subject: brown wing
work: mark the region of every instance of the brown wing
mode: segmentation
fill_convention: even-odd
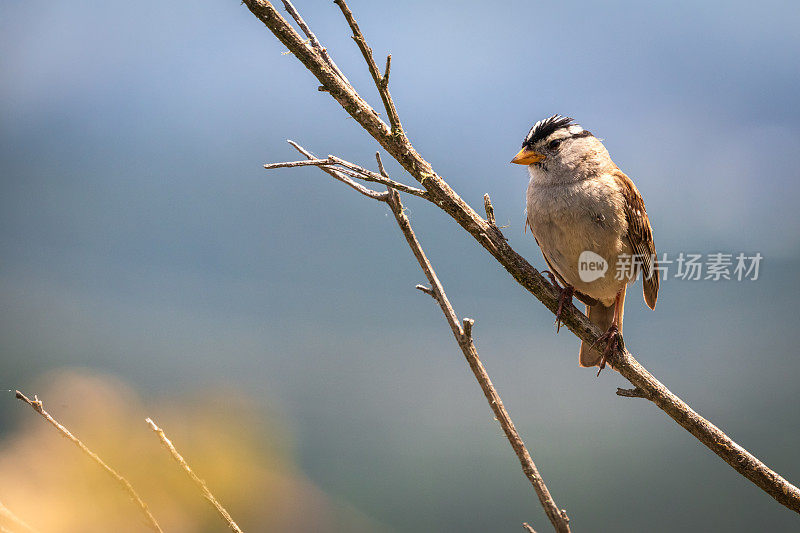
[[[650,222],[646,212],[643,200],[638,190],[628,176],[618,169],[612,173],[625,199],[625,212],[628,225],[627,238],[634,254],[640,258],[643,269],[642,275],[643,279],[643,293],[645,301],[651,309],[655,308],[659,286],[659,275],[657,268],[656,252]]]

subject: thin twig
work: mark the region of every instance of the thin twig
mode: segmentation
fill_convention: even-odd
[[[529,533],[536,533],[536,531],[526,522],[523,523],[523,528]]]
[[[485,248],[517,282],[545,305],[554,314],[558,309],[559,293],[527,260],[518,253],[471,207],[467,204],[415,149],[405,135],[396,135],[375,113],[354,89],[337,78],[328,65],[303,43],[302,38],[277,12],[267,0],[242,0],[252,13],[284,44],[329,91],[332,97],[408,172],[427,190],[431,201],[447,213]],[[637,361],[626,349],[609,356],[611,366],[635,386],[647,392],[652,402],[737,471],[786,507],[800,513],[800,489],[790,483],[736,443],[727,435],[701,416],[662,384]],[[572,305],[562,313],[562,322],[582,341],[593,345],[603,333]]]
[[[332,155],[328,155],[328,159],[334,163],[354,171],[361,175],[364,180],[383,184],[394,189],[423,198],[427,198],[428,196],[425,190],[409,186],[391,179],[386,175],[376,173],[352,163]],[[385,173],[385,168],[383,172]]]
[[[331,68],[346,84],[351,85],[349,81],[344,74],[335,63],[329,54],[326,48],[322,46],[316,36],[311,30],[294,6],[289,0],[282,0],[286,10],[293,18],[301,29],[306,35],[311,45],[322,57]]]
[[[163,445],[170,453],[174,460],[179,464],[192,480],[200,489],[203,495],[227,523],[230,529],[236,533],[242,533],[241,529],[233,520],[228,512],[217,500],[208,488],[204,481],[198,477],[173,445],[162,429],[157,426],[152,419],[147,418],[146,422],[155,433],[157,434]]]
[[[389,119],[392,131],[396,134],[402,134],[402,128],[396,108],[388,88],[388,78],[390,66],[390,55],[387,59],[387,63],[385,76],[382,76],[374,59],[372,50],[369,46],[358,25],[351,11],[344,0],[334,0],[334,3],[338,5],[353,33],[353,39],[357,44],[368,66],[368,68],[381,98]]]
[[[282,162],[264,164],[263,168],[268,170],[282,168],[290,168],[304,166],[317,166],[332,165],[333,163],[328,159],[308,159],[310,160]]]
[[[16,394],[16,398],[26,403],[30,406],[53,426],[65,437],[72,442],[88,456],[116,481],[128,494],[137,505],[140,510],[145,517],[148,524],[155,531],[162,532],[160,527],[144,502],[128,481],[104,462],[98,455],[93,452],[81,441],[71,433],[68,429],[53,418],[43,407],[43,403],[35,395],[33,400],[31,400],[17,389]]]
[[[26,531],[30,533],[38,533],[37,530],[32,527],[18,517],[13,513],[0,501],[0,517],[4,518],[13,523],[13,525],[21,528]]]
[[[369,189],[351,179],[340,172],[329,167],[323,166],[319,166],[319,168],[338,180],[354,189],[363,195],[376,200],[384,200],[388,195],[387,191],[381,192]],[[286,141],[302,154],[311,159],[316,159],[316,157],[310,152],[292,140]]]
[[[264,164],[263,168],[269,170],[281,168],[289,168],[305,166],[317,166],[327,170],[333,170],[343,174],[370,182],[380,183],[409,194],[423,198],[427,198],[427,191],[398,182],[380,174],[368,170],[353,163],[346,161],[334,156],[329,155],[327,159],[320,159],[316,158],[307,160],[283,162]],[[337,165],[344,168],[336,168]],[[296,148],[295,144],[289,141]]]
[[[559,510],[513,423],[499,395],[493,385],[479,357],[473,341],[472,332],[474,320],[467,318],[463,319],[463,327],[459,324],[458,317],[448,299],[441,283],[420,244],[403,209],[399,194],[391,188],[388,203],[405,238],[431,286],[431,290],[441,309],[458,343],[494,414],[519,460],[525,474],[533,486],[539,500],[556,531],[561,532],[570,532],[569,521],[565,510]]]
[[[386,178],[389,178],[388,174],[384,167],[382,159],[379,152],[376,151],[375,155],[377,164],[381,175]]]

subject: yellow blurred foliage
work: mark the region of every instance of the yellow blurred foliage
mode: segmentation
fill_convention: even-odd
[[[227,527],[161,444],[157,435],[144,423],[151,416],[242,529],[247,532],[373,531],[381,528],[350,507],[334,501],[313,485],[296,467],[291,454],[291,440],[284,425],[272,414],[260,412],[241,394],[226,388],[205,389],[191,396],[143,400],[132,388],[114,377],[65,370],[48,378],[38,392],[46,410],[132,484],[166,533],[226,531]],[[149,530],[138,508],[113,479],[29,407],[21,403],[18,408],[27,410],[18,428],[0,444],[0,501],[19,518],[42,533],[136,532]],[[12,531],[23,531],[20,527],[0,517],[0,525]]]

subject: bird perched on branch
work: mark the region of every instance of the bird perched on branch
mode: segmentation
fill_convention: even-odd
[[[644,300],[651,309],[655,308],[659,286],[656,252],[649,220],[641,195],[629,177],[619,169],[600,140],[568,117],[554,115],[536,123],[525,137],[521,149],[510,162],[529,166],[530,181],[527,191],[527,222],[542,252],[549,269],[551,280],[561,291],[556,317],[557,331],[560,326],[562,311],[574,295],[585,304],[588,318],[606,333],[593,345],[581,342],[579,364],[585,367],[598,366],[602,370],[608,356],[621,346],[621,335],[626,288],[642,271]]]

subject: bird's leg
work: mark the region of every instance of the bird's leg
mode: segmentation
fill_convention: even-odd
[[[559,302],[556,314],[555,323],[557,330],[557,334],[559,331],[562,323],[561,319],[562,313],[564,309],[567,304],[571,303],[573,296],[574,292],[574,288],[570,285],[566,285],[565,287],[561,288],[561,290],[559,298]]]
[[[625,287],[618,292],[615,298],[614,309],[614,313],[611,326],[603,335],[598,338],[595,344],[605,344],[601,359],[598,365],[599,366],[597,376],[604,369],[608,358],[615,352],[624,348],[624,344],[619,329],[619,324],[621,323],[622,303],[622,299],[624,295]]]
[[[562,313],[567,303],[571,303],[574,292],[574,287],[566,284],[563,288],[558,282],[554,274],[548,270],[545,270],[541,272],[547,275],[551,281],[552,284],[560,291],[559,302],[556,313],[555,322],[557,333],[560,331],[560,327],[562,323],[561,319]]]

